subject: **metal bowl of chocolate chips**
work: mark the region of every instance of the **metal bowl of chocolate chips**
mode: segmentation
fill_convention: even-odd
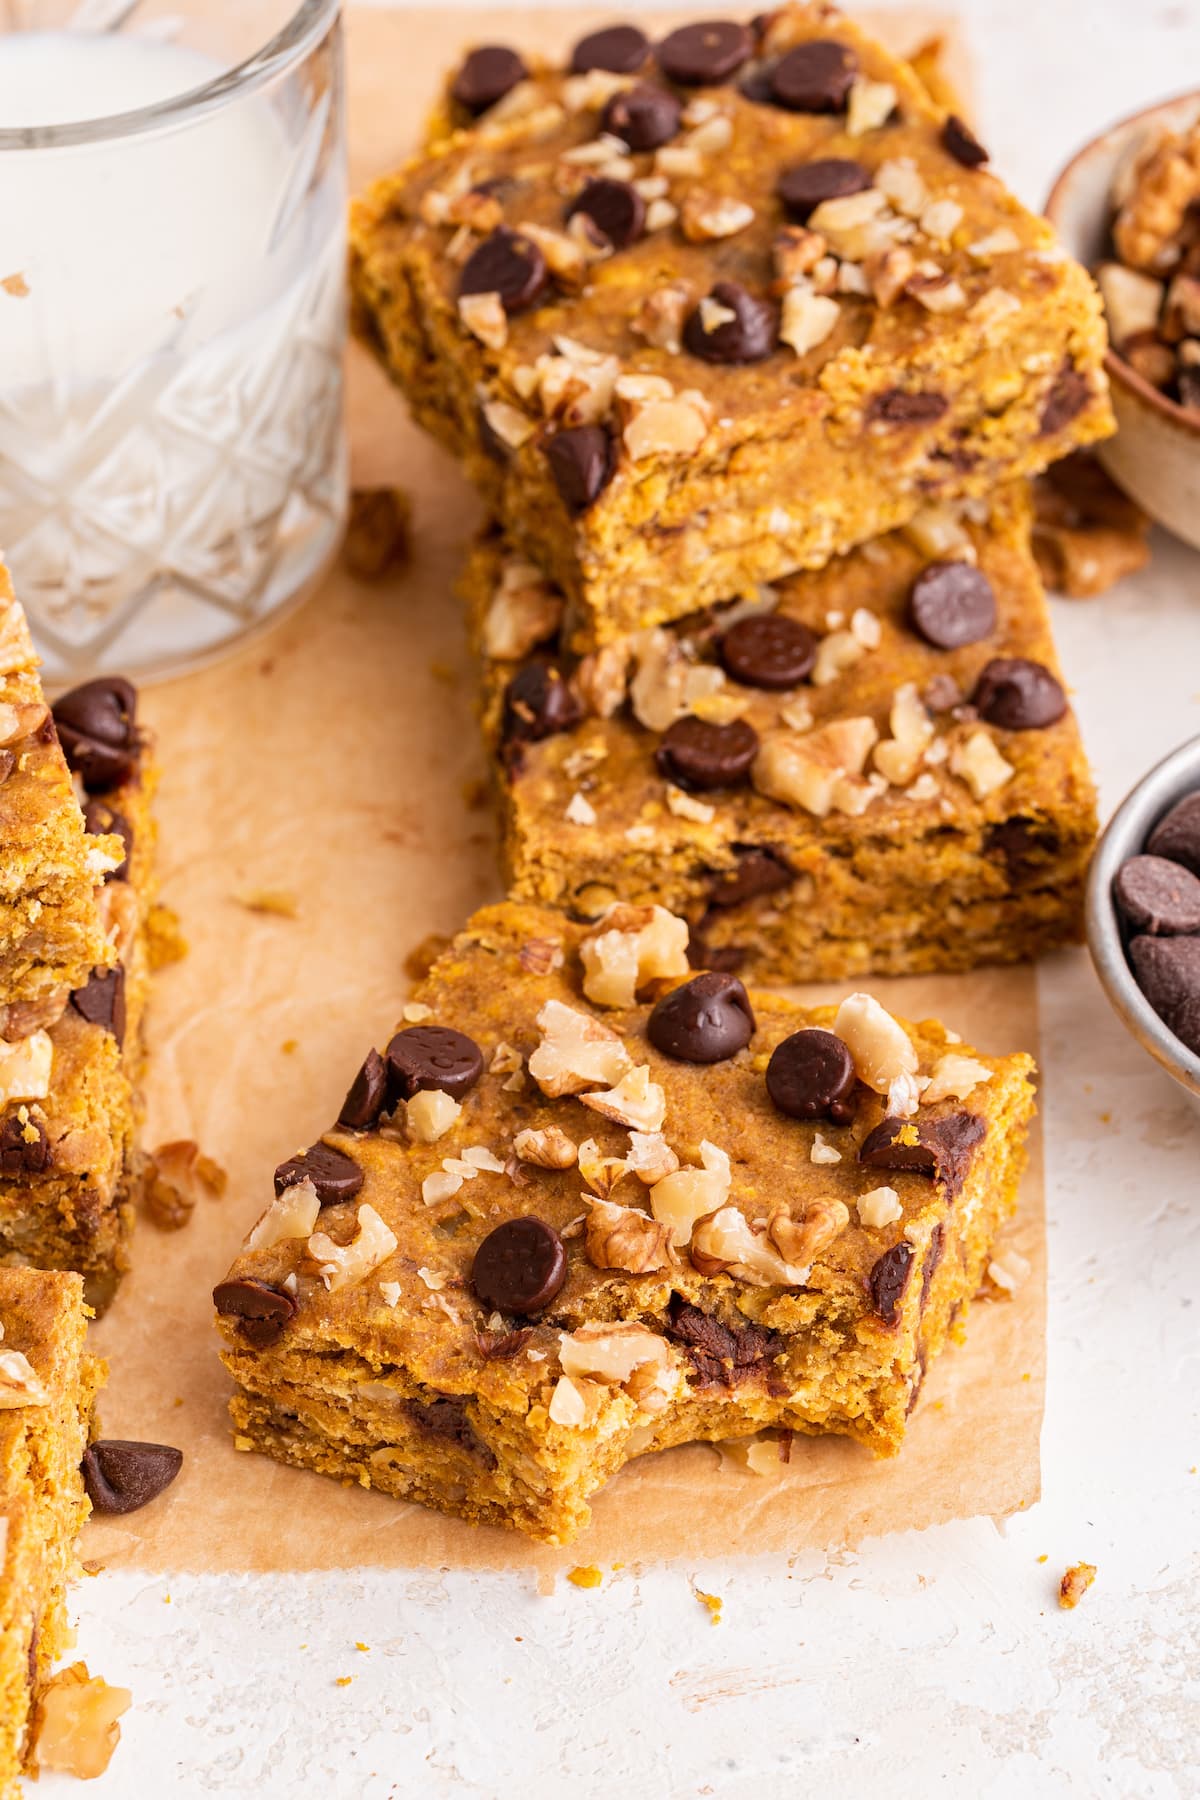
[[[1109,823],[1093,858],[1087,890],[1087,938],[1093,962],[1111,1004],[1134,1037],[1183,1087],[1200,1097],[1200,740],[1198,736],[1176,749],[1135,786]]]

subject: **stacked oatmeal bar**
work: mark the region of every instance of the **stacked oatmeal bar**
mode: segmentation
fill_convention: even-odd
[[[509,901],[475,916],[435,966],[387,1043],[368,1052],[333,1128],[275,1170],[275,1194],[216,1294],[240,1447],[561,1543],[587,1522],[589,1494],[628,1459],[671,1444],[778,1430],[843,1433],[884,1454],[898,1450],[926,1372],[983,1282],[1017,1278],[993,1240],[1014,1206],[1033,1101],[1031,1058],[980,1056],[940,1022],[909,1023],[871,992],[812,1010],[741,982],[861,978],[1024,959],[1076,934],[1094,794],[1059,669],[1032,546],[1028,477],[1111,430],[1099,299],[1089,278],[989,171],[986,149],[908,68],[822,3],[675,29],[655,44],[632,23],[589,34],[554,68],[496,44],[475,48],[452,76],[422,153],[358,202],[351,226],[356,321],[426,427],[457,455],[491,511],[463,579],[501,810]]]

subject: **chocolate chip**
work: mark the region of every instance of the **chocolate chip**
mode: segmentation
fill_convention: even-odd
[[[459,1100],[476,1085],[483,1071],[483,1058],[479,1047],[471,1037],[461,1031],[436,1025],[424,1024],[401,1029],[390,1041],[386,1054],[390,1087],[395,1097],[409,1100],[419,1091],[440,1090]]]
[[[968,1171],[972,1151],[986,1134],[986,1123],[975,1114],[960,1111],[935,1120],[923,1119],[918,1121],[887,1117],[869,1133],[859,1149],[859,1161],[867,1166],[926,1175],[936,1178],[951,1195],[958,1192]]]
[[[846,1123],[855,1115],[851,1102],[857,1080],[853,1062],[846,1044],[837,1035],[820,1028],[805,1028],[785,1038],[773,1051],[766,1070],[766,1088],[775,1107],[786,1115],[798,1119],[828,1118],[837,1123]]]
[[[734,316],[720,320],[710,331],[705,328],[703,305],[697,307],[686,320],[683,336],[685,346],[690,353],[710,363],[737,365],[760,361],[771,355],[777,344],[778,322],[774,307],[767,301],[752,294],[738,283],[722,280],[714,286],[709,297],[722,310]]]
[[[485,1360],[507,1361],[516,1357],[525,1347],[532,1335],[532,1329],[527,1327],[509,1331],[476,1333],[476,1343],[480,1356]]]
[[[1002,857],[1009,881],[1014,883],[1027,879],[1045,865],[1061,848],[1059,836],[1052,828],[1019,814],[989,826],[985,834],[983,849],[986,855]]]
[[[474,1448],[477,1441],[467,1418],[465,1401],[455,1396],[440,1396],[428,1401],[414,1400],[406,1401],[406,1410],[415,1422],[433,1435],[455,1443],[464,1448]]]
[[[122,677],[112,676],[91,680],[63,695],[53,706],[54,724],[69,767],[80,776],[88,793],[102,792],[130,780],[136,771],[139,743],[136,727],[137,692],[133,685]]]
[[[506,1314],[527,1315],[542,1311],[563,1287],[567,1272],[566,1254],[561,1238],[551,1226],[535,1216],[529,1215],[504,1222],[487,1235],[476,1251],[472,1267],[472,1282],[477,1296],[484,1305]]]
[[[739,905],[758,897],[781,891],[791,885],[796,874],[778,853],[764,847],[746,847],[734,845],[738,860],[735,869],[717,874],[708,891],[707,900],[710,907],[722,909]]]
[[[753,55],[754,41],[751,33],[741,24],[729,21],[716,21],[680,27],[668,35],[658,46],[657,57],[660,68],[669,79],[683,86],[717,85],[726,81]]]
[[[783,614],[773,612],[749,616],[738,621],[722,635],[718,647],[721,663],[731,678],[746,685],[769,690],[787,690],[805,680],[815,664],[818,642],[815,634],[799,621]]]
[[[1041,436],[1053,435],[1062,429],[1082,411],[1093,395],[1088,376],[1068,365],[1059,376],[1047,399],[1041,415],[1039,430]]]
[[[977,168],[988,162],[989,156],[987,151],[967,125],[958,115],[951,113],[944,122],[941,133],[941,141],[947,152],[964,167]]]
[[[507,313],[512,314],[526,309],[536,302],[547,285],[548,275],[545,260],[540,249],[530,239],[503,225],[494,231],[477,246],[462,268],[458,289],[459,297],[487,293],[498,293]]]
[[[122,966],[109,969],[98,969],[93,971],[85,987],[75,990],[70,997],[71,1006],[87,1021],[110,1032],[119,1046],[123,1045],[126,1026],[125,970]]]
[[[869,420],[891,425],[927,424],[939,421],[949,406],[945,396],[934,392],[911,391],[897,388],[886,391],[873,397],[868,405],[867,416]]]
[[[752,1324],[730,1327],[686,1301],[677,1292],[671,1296],[667,1334],[684,1347],[701,1384],[733,1387],[741,1380],[755,1376],[765,1376],[771,1385],[771,1365],[783,1348],[780,1336],[767,1328]]]
[[[953,649],[983,640],[996,629],[997,612],[994,592],[986,573],[965,561],[935,561],[926,567],[914,582],[909,598],[909,618],[914,629],[930,644],[940,649]]]
[[[112,807],[103,798],[89,798],[83,809],[85,829],[91,835],[116,835],[120,837],[125,848],[125,859],[105,880],[126,881],[129,875],[129,862],[134,843],[134,831],[131,823],[124,813]]]
[[[1194,793],[1186,796],[1172,807],[1157,824],[1150,836],[1146,846],[1147,852],[1182,865],[1194,874],[1200,875],[1200,793]]]
[[[306,1180],[313,1184],[321,1207],[342,1203],[351,1199],[363,1188],[364,1172],[353,1159],[340,1149],[318,1141],[305,1151],[278,1165],[274,1173],[274,1185],[276,1196]]]
[[[168,1488],[179,1473],[183,1458],[180,1449],[160,1444],[121,1440],[97,1440],[85,1450],[81,1467],[84,1485],[96,1514],[128,1514],[140,1510]]]
[[[1196,1054],[1200,1054],[1200,939],[1189,937],[1162,938],[1146,935],[1133,937],[1129,945],[1130,957],[1138,985],[1153,1009],[1174,1033]]]
[[[476,48],[469,53],[454,79],[451,89],[452,99],[474,117],[489,109],[528,76],[527,67],[520,55],[506,46],[490,45]]]
[[[0,1124],[0,1176],[8,1180],[44,1173],[52,1162],[52,1153],[47,1133],[40,1121],[31,1117],[26,1108],[11,1112]],[[26,1117],[20,1116],[24,1109]]]
[[[588,218],[607,242],[617,248],[625,247],[641,236],[645,228],[646,204],[640,193],[628,182],[599,177],[588,182],[581,192],[567,208],[566,216],[568,220],[578,215]]]
[[[659,1000],[650,1013],[646,1029],[650,1043],[665,1056],[690,1064],[709,1064],[727,1060],[749,1043],[755,1030],[755,1019],[744,984],[733,975],[711,972],[698,975]]]
[[[617,25],[598,30],[585,36],[573,48],[570,67],[573,73],[582,74],[595,70],[619,74],[634,74],[643,66],[649,53],[649,41],[641,30],[631,25]]]
[[[1200,933],[1200,878],[1177,863],[1158,856],[1143,854],[1127,860],[1118,871],[1113,884],[1114,901],[1125,920],[1134,930],[1154,936],[1173,936]]]
[[[744,718],[719,725],[688,714],[674,723],[664,735],[655,753],[656,766],[666,779],[686,789],[704,791],[737,785],[747,779],[759,746],[758,735]]]
[[[668,143],[679,131],[682,112],[681,101],[670,91],[651,84],[639,84],[630,90],[613,95],[605,106],[601,118],[601,130],[621,139],[635,152],[647,152]]]
[[[511,745],[535,742],[572,729],[583,715],[580,703],[560,670],[553,665],[540,660],[528,662],[510,681],[505,692],[502,730],[505,743]]]
[[[825,158],[795,165],[784,171],[777,185],[777,192],[791,216],[802,223],[807,221],[816,207],[826,201],[850,196],[868,189],[873,185],[873,177],[865,167],[856,161],[844,158]]]
[[[926,1308],[933,1277],[942,1259],[945,1242],[945,1226],[943,1221],[939,1221],[934,1227],[930,1235],[928,1253],[922,1271],[922,1282],[919,1309],[922,1315]]]
[[[1045,728],[1063,717],[1068,707],[1063,688],[1054,675],[1039,662],[1022,658],[996,658],[984,666],[972,696],[972,703],[986,722],[1006,730],[1025,730]]]
[[[849,47],[835,40],[814,39],[798,45],[785,53],[774,66],[770,75],[771,92],[775,102],[789,110],[808,113],[834,113],[844,109],[858,69],[857,59]]]
[[[576,514],[586,511],[608,485],[615,470],[615,459],[612,441],[607,432],[598,426],[587,425],[559,430],[547,443],[545,453],[556,488],[569,510]]]
[[[869,1284],[873,1304],[878,1315],[886,1325],[896,1324],[899,1307],[907,1282],[914,1251],[913,1246],[905,1240],[901,1240],[876,1261],[870,1273]]]
[[[285,1327],[298,1311],[298,1301],[285,1290],[254,1278],[245,1277],[226,1280],[213,1290],[214,1303],[219,1315],[237,1319],[239,1332],[243,1339],[255,1348],[266,1348],[277,1342]]]
[[[347,1129],[364,1131],[374,1129],[385,1106],[387,1094],[387,1077],[385,1060],[373,1047],[360,1068],[345,1098],[338,1116],[338,1124]]]

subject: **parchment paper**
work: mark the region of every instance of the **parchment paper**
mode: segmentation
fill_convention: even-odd
[[[795,1440],[791,1463],[765,1478],[731,1466],[709,1447],[693,1446],[633,1464],[596,1499],[594,1527],[568,1551],[553,1551],[234,1451],[225,1416],[227,1385],[211,1324],[210,1290],[270,1194],[273,1166],[331,1120],[365,1048],[396,1021],[407,987],[405,956],[428,932],[449,932],[499,889],[489,812],[469,797],[482,775],[453,577],[477,510],[448,460],[408,423],[401,401],[357,352],[351,365],[351,427],[357,482],[402,484],[415,499],[415,557],[405,575],[371,588],[336,570],[320,593],[272,634],[219,666],[148,691],[143,712],[158,733],[163,775],[160,805],[163,894],[182,914],[191,954],[160,976],[151,1012],[147,1144],[191,1136],[230,1172],[226,1198],[200,1204],[185,1231],[167,1235],[140,1221],[132,1269],[112,1310],[92,1333],[113,1371],[101,1406],[105,1435],[168,1441],[185,1449],[184,1471],[167,1497],[133,1518],[93,1520],[83,1539],[87,1558],[150,1570],[241,1571],[428,1565],[553,1569],[578,1563],[847,1546],[874,1533],[981,1514],[1006,1515],[1037,1498],[1044,1367],[1044,1209],[1037,1144],[1013,1240],[1034,1266],[1015,1301],[977,1306],[966,1347],[948,1352],[930,1376],[901,1458],[885,1463],[840,1440]],[[551,46],[611,15],[413,11],[350,15],[350,108],[355,183],[393,162],[413,139],[438,77],[461,43],[499,37]],[[913,1017],[939,1015],[989,1052],[1037,1046],[1034,975],[1020,970],[872,985],[890,1006]],[[909,49],[945,19],[889,13],[879,29]],[[235,897],[265,890],[294,896],[296,917],[250,913]]]

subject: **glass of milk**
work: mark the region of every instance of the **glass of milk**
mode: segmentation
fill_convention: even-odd
[[[345,513],[346,461],[342,416],[346,179],[339,0],[25,0],[0,11],[0,543],[53,685],[108,671],[138,676],[173,673],[211,657],[309,591],[333,555]]]

